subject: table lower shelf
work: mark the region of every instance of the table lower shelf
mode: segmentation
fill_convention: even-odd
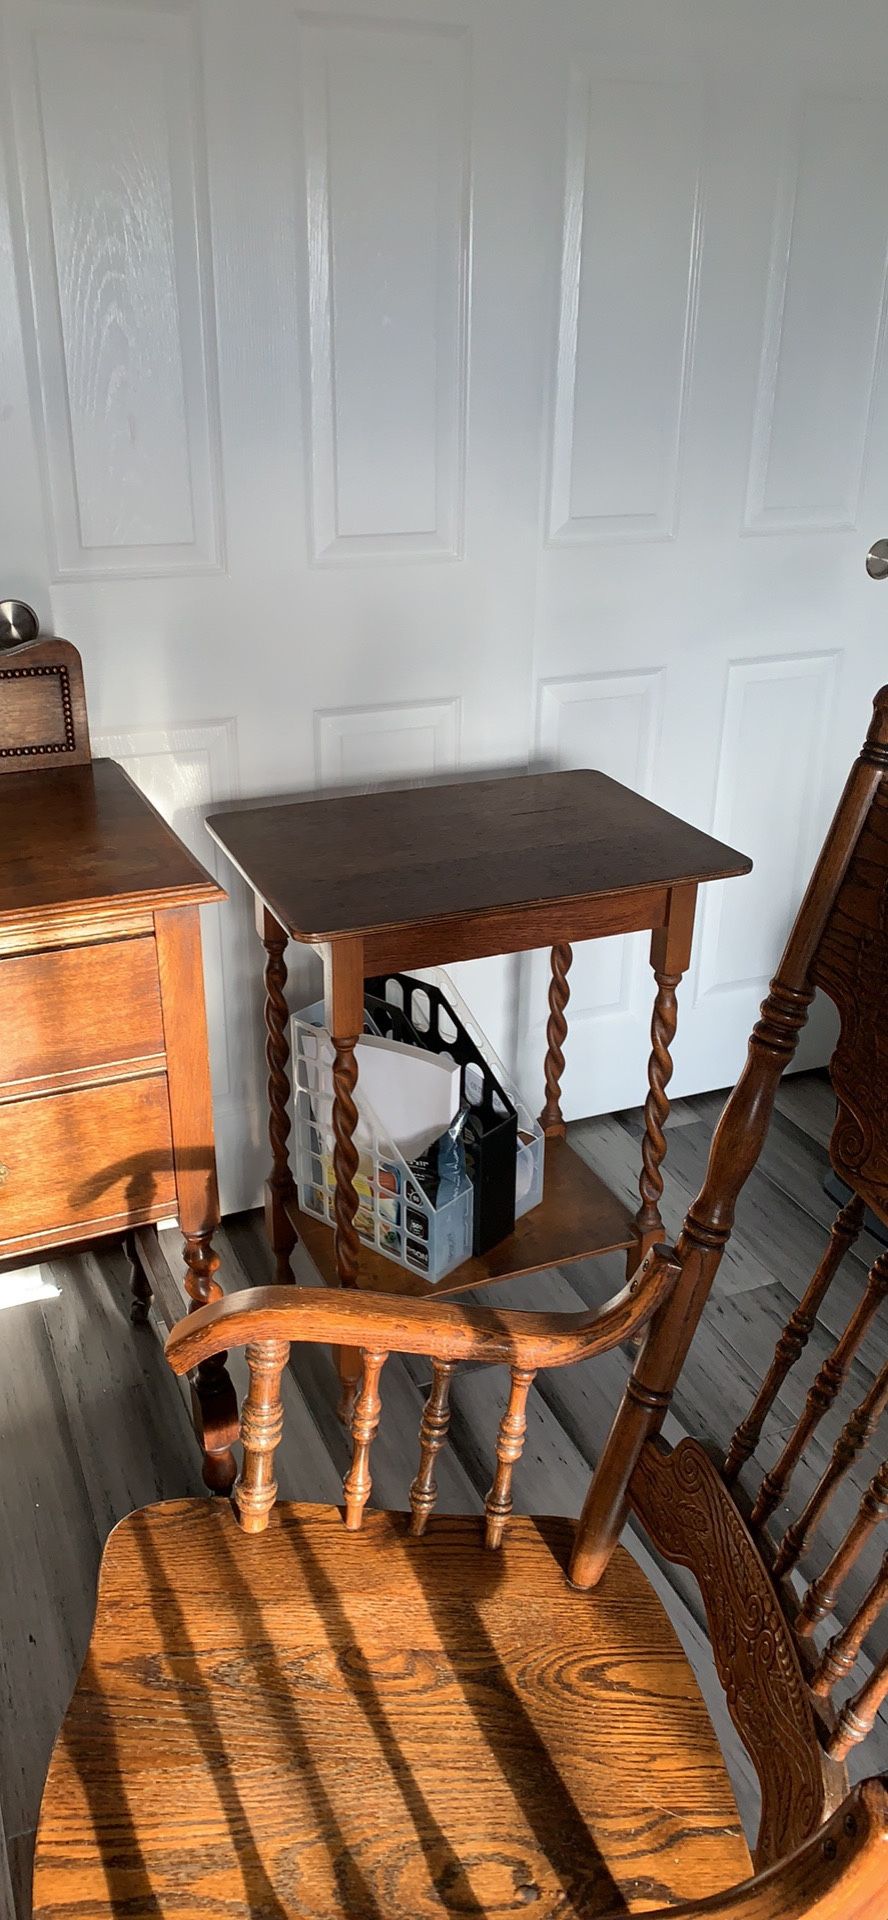
[[[445,1297],[496,1282],[631,1245],[637,1236],[632,1212],[566,1142],[556,1138],[546,1141],[544,1191],[541,1203],[518,1221],[513,1232],[483,1255],[469,1258],[437,1284],[385,1258],[361,1243],[359,1255],[359,1287],[402,1295]],[[286,1210],[321,1278],[328,1284],[337,1284],[333,1228],[300,1210],[294,1195]]]

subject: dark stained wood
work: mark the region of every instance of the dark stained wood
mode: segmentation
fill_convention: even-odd
[[[69,1241],[84,1237],[88,1230],[118,1231],[132,1221],[168,1217],[177,1205],[167,1084],[162,1073],[141,1078],[0,1104],[0,1257],[37,1247],[62,1233]]]
[[[841,1589],[871,1536],[888,1516],[888,1462],[883,1462],[872,1478],[861,1499],[853,1520],[828,1564],[809,1585],[795,1621],[797,1637],[805,1638],[834,1610]],[[856,1638],[857,1622],[847,1644],[854,1647],[854,1657],[847,1668],[841,1665],[831,1672],[828,1686],[822,1690],[815,1682],[813,1690],[829,1692],[834,1681],[851,1669],[858,1655],[863,1635],[881,1613],[883,1602],[881,1598],[871,1621],[866,1621]]]
[[[672,889],[667,923],[652,933],[650,960],[657,988],[652,1015],[651,1048],[648,1070],[648,1094],[644,1110],[644,1132],[642,1142],[642,1167],[639,1185],[641,1203],[636,1218],[638,1237],[634,1258],[640,1257],[664,1235],[659,1205],[663,1190],[662,1163],[666,1152],[665,1126],[670,1108],[667,1089],[672,1073],[671,1049],[677,1026],[677,989],[690,962],[696,903],[696,886]]]
[[[487,1364],[509,1363],[528,1368],[565,1366],[623,1344],[642,1328],[676,1283],[677,1270],[669,1248],[653,1250],[634,1280],[600,1306],[573,1314],[499,1311],[486,1307],[435,1300],[411,1301],[357,1290],[252,1288],[211,1303],[180,1321],[167,1338],[166,1353],[175,1372],[183,1374],[226,1348],[271,1340],[348,1343],[365,1351],[415,1353],[443,1360],[480,1360]]]
[[[862,1199],[855,1195],[835,1216],[824,1253],[806,1289],[802,1299],[791,1315],[778,1340],[773,1359],[751,1408],[733,1435],[724,1466],[724,1477],[730,1485],[760,1440],[763,1427],[780,1387],[803,1352],[826,1294],[846,1253],[858,1237],[862,1226],[864,1210]]]
[[[208,829],[290,935],[317,942],[344,933],[369,933],[383,928],[410,927],[442,917],[668,885],[747,873],[750,861],[599,772],[583,771],[502,778],[319,800],[283,801],[210,815]]]
[[[629,1490],[632,1506],[659,1551],[691,1568],[701,1588],[717,1667],[734,1721],[755,1763],[762,1791],[762,1809],[755,1859],[757,1865],[772,1865],[805,1841],[820,1823],[826,1801],[826,1784],[818,1753],[814,1719],[793,1640],[761,1558],[717,1471],[697,1442],[687,1439],[672,1451],[649,1442],[642,1450]]]
[[[517,1220],[512,1234],[482,1255],[472,1256],[435,1285],[422,1276],[398,1267],[360,1242],[357,1285],[377,1290],[443,1298],[522,1273],[528,1273],[571,1262],[605,1250],[633,1247],[637,1235],[631,1210],[611,1192],[571,1146],[555,1137],[547,1141],[542,1202]],[[290,1209],[292,1220],[317,1270],[330,1285],[337,1279],[332,1228],[301,1212],[294,1200]]]
[[[670,1042],[675,1028],[674,988],[689,955],[697,880],[747,872],[750,862],[601,774],[590,771],[505,778],[343,798],[285,800],[211,816],[206,824],[255,893],[258,923],[269,956],[266,977],[272,1175],[267,1190],[267,1219],[280,1280],[288,1280],[295,1236],[302,1240],[326,1283],[420,1294],[433,1290],[422,1279],[361,1247],[356,1229],[356,1044],[363,1027],[363,981],[381,971],[551,944],[553,957],[542,1119],[549,1146],[543,1200],[488,1257],[467,1261],[434,1292],[447,1294],[621,1245],[629,1248],[629,1273],[661,1236],[657,1229]],[[644,927],[653,930],[652,961],[658,980],[640,1223],[628,1224],[625,1207],[564,1154],[560,1100],[571,941]],[[326,1025],[333,1041],[334,1227],[331,1254],[329,1227],[299,1214],[286,1147],[289,1128],[284,948],[286,934],[319,947],[324,958]],[[339,1351],[340,1415],[349,1417],[360,1377],[357,1355]]]
[[[145,1228],[177,1213],[185,1241],[186,1290],[198,1303],[217,1296],[212,1236],[218,1216],[198,908],[226,896],[120,768],[109,760],[91,761],[79,656],[68,643],[47,638],[0,656],[0,1113],[0,1259],[35,1254],[104,1234],[125,1232],[132,1277],[132,1318],[144,1322],[155,1294],[156,1243]],[[235,1473],[230,1441],[238,1429],[235,1399],[220,1360],[196,1384],[209,1483],[228,1488]],[[40,721],[45,724],[44,752],[17,754],[16,738],[36,748]],[[53,701],[61,703],[63,739],[53,740]]]
[[[91,754],[81,658],[73,644],[54,636],[46,636],[3,650],[0,660],[0,774],[89,764]]]
[[[551,974],[549,990],[549,1015],[546,1032],[547,1048],[544,1066],[546,1097],[540,1117],[540,1124],[547,1138],[565,1138],[566,1130],[560,1104],[560,1090],[565,1061],[563,1049],[568,1029],[566,1010],[570,994],[568,974],[572,959],[572,948],[564,942],[553,946],[551,954]]]
[[[852,1358],[868,1326],[888,1293],[888,1256],[887,1252],[876,1261],[870,1271],[864,1292],[838,1341],[819,1369],[807,1396],[803,1412],[774,1464],[763,1477],[752,1512],[752,1526],[761,1527],[784,1498],[794,1472],[819,1422],[834,1403],[847,1376]],[[799,1558],[792,1541],[788,1539],[781,1555],[781,1572],[786,1570]]]
[[[810,1650],[810,1632],[840,1597],[865,1543],[888,1510],[885,1464],[872,1479],[853,1522],[800,1602],[787,1578],[823,1526],[837,1490],[872,1438],[888,1402],[888,1371],[879,1342],[875,1369],[815,1473],[812,1489],[776,1545],[765,1530],[853,1373],[862,1343],[883,1320],[888,1288],[888,1253],[879,1252],[823,1358],[748,1507],[751,1539],[729,1493],[797,1365],[817,1316],[861,1227],[863,1200],[886,1218],[881,1169],[888,1171],[888,1115],[883,1068],[888,1064],[888,922],[888,693],[878,694],[867,739],[851,774],[749,1046],[747,1064],[716,1128],[703,1189],[688,1211],[676,1251],[682,1277],[653,1318],[587,1496],[571,1564],[571,1578],[584,1587],[601,1579],[628,1504],[645,1519],[657,1547],[692,1567],[702,1586],[716,1657],[736,1719],[752,1715],[744,1734],[763,1781],[763,1811],[758,1857],[771,1860],[813,1830],[822,1808],[839,1798],[844,1776],[834,1768],[867,1734],[888,1691],[888,1655],[883,1651],[849,1697],[833,1705],[833,1686],[853,1673],[864,1642],[888,1602],[888,1583],[880,1573],[821,1659]],[[731,1232],[736,1201],[763,1148],[781,1073],[792,1055],[816,983],[835,997],[842,1028],[831,1068],[839,1112],[830,1143],[832,1163],[856,1195],[834,1222],[827,1245],[797,1307],[783,1327],[746,1419],[735,1429],[721,1482],[707,1457],[691,1441],[664,1455],[652,1446]],[[805,1655],[805,1677],[796,1661],[791,1696],[777,1704],[742,1666],[754,1625],[754,1653],[773,1681],[795,1634]],[[812,1776],[822,1781],[819,1805],[811,1790]]]
[[[716,1127],[703,1188],[688,1212],[678,1244],[683,1276],[650,1328],[596,1472],[583,1513],[571,1574],[578,1584],[591,1586],[600,1578],[626,1517],[627,1489],[645,1441],[659,1431],[731,1233],[738,1196],[758,1160],[765,1141],[781,1076],[792,1060],[814,991],[811,971],[888,763],[888,690],[878,693],[866,742],[853,767],[750,1041],[745,1066]]]
[[[193,905],[166,910],[155,917],[159,981],[167,1058],[167,1083],[172,1130],[178,1218],[184,1242],[185,1290],[194,1309],[220,1297],[222,1289],[216,1277],[219,1261],[211,1243],[220,1218],[215,1162],[211,1084],[204,1000],[199,908]],[[236,1467],[231,1445],[238,1432],[237,1401],[225,1367],[224,1354],[198,1368],[193,1383],[194,1415],[204,1452],[204,1479],[214,1491],[227,1492],[233,1484]]]
[[[888,786],[884,780],[877,790],[814,960],[811,978],[830,995],[840,1014],[840,1037],[829,1068],[837,1100],[837,1117],[829,1147],[834,1168],[888,1224],[888,1032],[885,1019],[885,983],[888,976]]]
[[[265,1196],[266,1226],[275,1261],[277,1282],[285,1284],[292,1280],[291,1255],[297,1238],[285,1206],[295,1190],[289,1162],[287,1143],[291,1129],[289,1061],[289,1013],[286,996],[286,933],[262,905],[257,902],[257,924],[266,955],[264,975],[265,995],[266,1058],[268,1074],[268,1127],[271,1161]]]
[[[192,856],[119,765],[106,759],[82,767],[13,774],[0,783],[0,845],[4,849],[0,876],[0,937],[9,929],[36,928],[47,914],[70,922],[85,914],[106,917],[128,908],[151,908],[223,900],[224,892]]]
[[[480,957],[525,952],[536,948],[643,930],[666,924],[671,890],[663,885],[573,899],[534,903],[530,910],[525,906],[495,907],[469,914],[442,915],[430,921],[364,935],[365,968],[368,976]]]
[[[149,937],[41,952],[0,959],[0,1099],[35,1089],[51,1091],[53,1083],[70,1084],[71,1077],[84,1069],[117,1067],[164,1054],[164,1041],[154,939]]]
[[[786,1529],[774,1562],[774,1575],[779,1576],[797,1565],[822,1522],[824,1512],[840,1482],[872,1437],[888,1402],[888,1364],[885,1365],[845,1424],[835,1442],[827,1465],[797,1518]]]
[[[833,1730],[827,1742],[827,1752],[835,1761],[842,1762],[853,1747],[865,1739],[872,1729],[877,1714],[888,1694],[888,1652],[880,1659],[869,1676],[842,1705]],[[878,1589],[882,1606],[886,1599],[886,1587],[882,1583]]]
[[[367,1513],[361,1533],[347,1535],[339,1510],[281,1505],[261,1543],[244,1536],[224,1505],[184,1501],[147,1509],[118,1527],[105,1552],[96,1631],[50,1773],[42,1810],[35,1869],[34,1920],[80,1915],[191,1920],[197,1911],[248,1920],[257,1915],[381,1916],[409,1920],[424,1912],[496,1913],[526,1904],[541,1915],[603,1915],[715,1893],[749,1874],[749,1856],[708,1715],[669,1621],[632,1558],[620,1550],[594,1607],[563,1581],[571,1523],[557,1520],[513,1520],[500,1555],[485,1555],[479,1519],[432,1518],[423,1541],[412,1540],[406,1517]]]
[[[858,1662],[864,1638],[879,1618],[888,1601],[888,1553],[885,1554],[876,1576],[861,1603],[845,1626],[827,1644],[813,1674],[811,1685],[814,1696],[829,1697],[837,1683],[852,1674]]]

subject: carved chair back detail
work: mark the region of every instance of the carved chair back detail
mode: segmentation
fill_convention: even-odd
[[[821,1424],[848,1394],[851,1365],[869,1328],[885,1330],[888,1251],[877,1256],[830,1351],[810,1378],[801,1413],[787,1436],[771,1443],[768,1422],[789,1372],[804,1369],[804,1350],[842,1262],[864,1227],[866,1207],[888,1226],[888,692],[886,687],[876,697],[870,730],[847,784],[750,1042],[747,1061],[716,1128],[703,1189],[689,1211],[676,1250],[682,1278],[653,1320],[592,1482],[579,1529],[572,1572],[578,1584],[593,1587],[602,1576],[627,1510],[636,1511],[662,1552],[693,1567],[704,1593],[717,1663],[730,1645],[735,1677],[737,1651],[762,1674],[777,1649],[793,1671],[786,1716],[755,1757],[762,1785],[764,1854],[772,1859],[781,1829],[817,1826],[846,1786],[843,1763],[851,1748],[865,1738],[888,1691],[888,1653],[868,1661],[866,1641],[888,1602],[888,1551],[864,1591],[843,1609],[850,1577],[888,1512],[888,1458],[877,1467],[837,1545],[823,1554],[823,1521],[839,1487],[874,1438],[888,1402],[888,1360],[844,1410],[844,1422],[811,1491],[791,1514],[785,1508]],[[731,1231],[737,1199],[764,1145],[780,1077],[790,1063],[816,987],[826,991],[838,1010],[841,1031],[829,1069],[838,1109],[829,1149],[833,1169],[852,1191],[837,1213],[816,1269],[782,1331],[761,1386],[716,1467],[695,1441],[669,1451],[657,1435]],[[742,1721],[756,1708],[728,1690],[729,1707],[753,1747],[759,1736]],[[767,1457],[751,1495],[739,1477],[762,1443]],[[799,1567],[812,1547],[818,1550],[817,1572],[802,1582]],[[781,1781],[794,1800],[792,1810],[780,1806]],[[749,1573],[753,1560],[768,1579],[766,1588]]]

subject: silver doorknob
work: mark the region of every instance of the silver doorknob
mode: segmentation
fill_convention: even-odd
[[[883,538],[876,541],[869,550],[866,559],[866,568],[870,577],[877,580],[888,578],[888,539]]]
[[[15,600],[1,600],[0,605],[0,648],[11,647],[36,638],[39,633],[39,619],[34,610],[26,603]]]

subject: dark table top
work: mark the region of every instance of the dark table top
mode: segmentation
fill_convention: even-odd
[[[43,914],[70,916],[97,908],[180,905],[225,898],[223,890],[184,846],[121,767],[114,762],[100,759],[81,767],[0,775],[0,928],[33,920]]]
[[[316,942],[343,934],[431,923],[446,916],[600,896],[743,874],[750,870],[750,860],[599,772],[585,770],[504,777],[351,796],[279,800],[212,814],[206,825],[255,892],[292,936]]]

